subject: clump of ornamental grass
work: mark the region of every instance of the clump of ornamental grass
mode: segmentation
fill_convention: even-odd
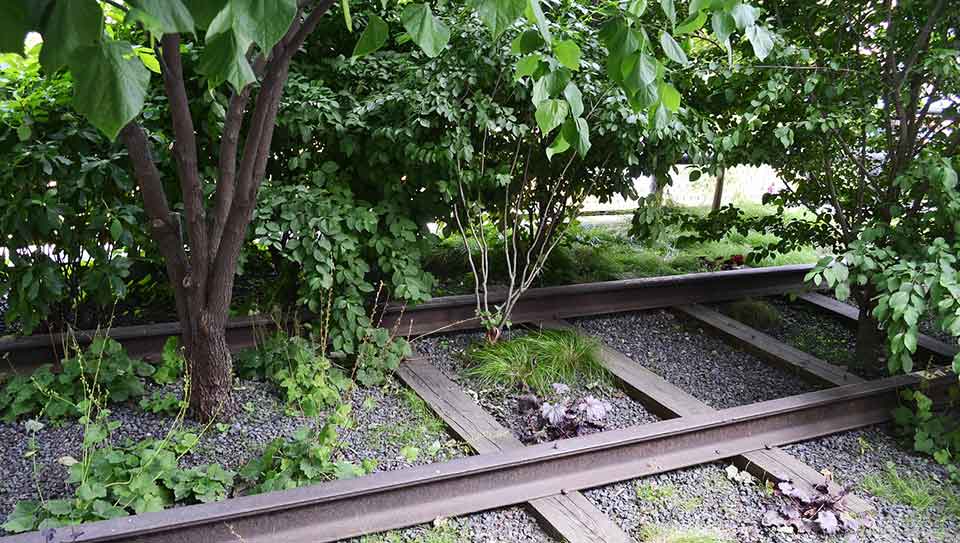
[[[472,365],[467,369],[466,374],[478,380],[485,385],[501,385],[528,389],[540,395],[549,394],[553,383],[609,383],[610,375],[602,366],[599,356],[599,342],[571,331],[543,330],[495,343],[477,343],[468,351],[467,356]]]
[[[749,298],[729,303],[728,310],[731,317],[749,326],[760,329],[769,329],[778,325],[781,320],[780,314],[776,308],[766,301]]]

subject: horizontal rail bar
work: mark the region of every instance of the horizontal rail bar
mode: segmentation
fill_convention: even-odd
[[[919,384],[925,376],[911,374],[851,385],[697,415],[495,453],[457,459],[448,462],[282,491],[57,529],[47,534],[49,543],[127,541],[147,543],[225,542],[327,542],[427,522],[439,517],[453,516],[522,503],[572,490],[578,490],[718,460],[889,420],[899,389]],[[956,376],[945,373],[935,375],[928,384],[934,392],[956,382]],[[42,536],[35,532],[0,539],[2,543],[37,543]]]
[[[714,302],[804,290],[803,276],[813,267],[807,264],[762,268],[755,268],[529,289],[523,296],[514,311],[512,321],[516,323],[657,308],[692,303]],[[61,355],[68,340],[84,345],[99,334],[106,334],[120,342],[132,356],[147,357],[159,353],[168,337],[180,335],[180,324],[174,322],[126,327],[117,327],[104,331],[88,330],[75,332],[71,338],[63,335],[38,335],[0,341],[0,372],[9,369],[16,371],[30,370]],[[391,306],[385,310],[381,326],[396,330],[403,335],[420,335],[441,330],[448,331],[470,329],[480,327],[475,315],[475,300],[472,294],[437,298],[413,307]],[[252,345],[257,329],[272,329],[278,324],[266,315],[231,319],[227,326],[228,342],[233,349]],[[491,293],[490,304],[503,302],[503,293]]]

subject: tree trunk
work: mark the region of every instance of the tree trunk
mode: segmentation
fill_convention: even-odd
[[[190,370],[191,385],[190,398],[190,406],[196,417],[202,421],[209,421],[222,416],[229,416],[233,410],[229,404],[232,376],[232,360],[225,332],[225,319],[211,319],[208,312],[201,311],[198,319],[191,319],[190,327],[193,331],[187,339],[186,354]]]
[[[725,169],[720,169],[717,175],[715,188],[712,205],[712,210],[716,211],[721,208],[725,176]]]
[[[856,338],[855,357],[858,364],[864,368],[874,367],[879,364],[883,340],[882,333],[872,313],[875,303],[872,299],[872,289],[867,289],[857,296],[859,307],[859,313]]]

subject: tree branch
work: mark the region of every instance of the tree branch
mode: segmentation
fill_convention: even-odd
[[[171,113],[174,136],[173,153],[176,161],[187,220],[188,240],[190,251],[184,286],[196,290],[197,296],[203,299],[210,260],[210,252],[208,248],[206,224],[202,185],[199,173],[195,131],[184,82],[180,45],[180,36],[176,34],[167,34],[162,37],[163,79]]]
[[[278,45],[274,47],[267,65],[246,138],[234,195],[213,264],[212,276],[218,278],[217,284],[208,289],[207,300],[209,311],[214,315],[225,314],[230,302],[236,264],[254,208],[257,192],[264,176],[278,108],[292,58],[332,5],[334,0],[321,0],[302,23],[298,16]]]

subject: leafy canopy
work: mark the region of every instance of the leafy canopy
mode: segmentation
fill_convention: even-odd
[[[0,7],[0,52],[23,52],[26,34],[39,31],[44,40],[41,62],[49,73],[67,68],[74,77],[74,107],[111,139],[142,111],[151,81],[151,68],[156,69],[156,58],[128,41],[116,38],[106,27],[117,23],[137,24],[146,31],[143,40],[151,48],[165,34],[193,34],[204,43],[197,69],[211,88],[228,82],[237,92],[258,80],[255,68],[258,50],[266,56],[296,22],[298,9],[326,9],[333,0],[301,3],[296,0],[133,0],[107,5],[95,0],[11,0]],[[607,0],[596,5],[594,13],[608,20],[598,32],[609,52],[607,76],[626,91],[635,110],[647,112],[647,119],[659,128],[665,127],[670,115],[680,108],[680,95],[667,79],[674,66],[686,67],[692,43],[682,36],[705,30],[707,19],[717,40],[729,50],[732,34],[742,30],[759,58],[767,57],[773,45],[771,33],[757,22],[759,10],[736,0],[695,0],[689,3],[685,20],[673,0],[659,2],[662,15],[653,21],[647,1],[615,2]],[[517,57],[517,73],[532,77],[538,90],[533,95],[538,126],[545,138],[554,133],[550,156],[573,149],[582,155],[590,149],[589,128],[575,87],[567,88],[580,65],[582,52],[575,36],[555,36],[547,14],[565,8],[554,0],[470,0],[467,4],[489,29],[493,40],[521,21],[533,27],[514,41],[513,50]],[[450,40],[451,28],[427,3],[405,4],[399,19],[405,32],[399,39],[413,41],[429,58],[442,55]],[[352,54],[359,58],[381,49],[389,40],[390,28],[384,17],[371,13]],[[349,0],[340,3],[347,28],[352,31],[353,23]],[[379,3],[384,12],[391,6],[389,0]],[[127,6],[126,14],[112,6]]]

